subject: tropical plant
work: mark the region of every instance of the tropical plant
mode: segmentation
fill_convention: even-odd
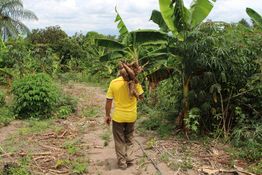
[[[175,0],[177,1],[169,0],[159,0],[160,12],[155,10],[152,14],[151,19],[159,25],[160,29],[167,30],[171,32],[174,39],[176,39],[171,41],[177,43],[172,43],[170,44],[176,47],[178,45],[179,49],[174,48],[170,51],[177,56],[172,58],[177,59],[173,61],[173,67],[178,60],[181,65],[180,72],[181,76],[181,80],[183,83],[183,109],[181,115],[179,115],[178,120],[179,125],[186,129],[184,121],[185,117],[188,117],[190,107],[189,102],[190,82],[196,70],[192,63],[195,61],[192,56],[184,49],[186,45],[186,41],[191,32],[195,30],[198,26],[208,15],[212,9],[214,0],[194,0],[189,9],[185,7],[183,0]],[[172,65],[172,60],[170,64]]]
[[[150,89],[155,89],[156,85],[162,80],[168,78],[172,72],[172,70],[168,68],[166,62],[171,55],[167,52],[163,53],[159,51],[167,44],[168,38],[167,34],[161,31],[153,30],[138,30],[129,32],[124,22],[119,14],[116,9],[117,16],[115,20],[118,24],[117,26],[119,30],[120,36],[120,42],[116,41],[117,40],[101,39],[97,40],[97,44],[106,48],[110,48],[108,52],[99,59],[102,61],[109,61],[114,68],[116,68],[118,64],[119,60],[124,61],[137,61],[144,66],[144,72],[142,78],[143,80],[146,76],[149,81],[149,85]]]
[[[246,12],[250,17],[254,23],[262,29],[262,17],[259,13],[254,10],[250,8],[246,8]]]
[[[0,5],[0,32],[1,36],[5,41],[9,36],[16,37],[20,34],[28,34],[29,30],[27,26],[20,21],[26,19],[33,20],[37,20],[37,17],[32,11],[24,9],[23,4],[21,0],[1,0]]]

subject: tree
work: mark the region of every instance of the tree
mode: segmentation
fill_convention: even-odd
[[[111,61],[112,65],[116,66],[119,60],[124,61],[122,60],[129,61],[137,61],[144,66],[144,74],[143,78],[147,77],[149,81],[149,88],[154,90],[158,82],[169,77],[173,70],[170,70],[166,67],[165,63],[167,59],[170,55],[166,51],[165,53],[159,52],[167,43],[167,38],[168,38],[167,34],[161,31],[153,30],[146,29],[142,30],[129,31],[124,23],[124,22],[119,14],[116,9],[117,16],[115,20],[118,24],[117,26],[120,34],[119,38],[120,42],[115,40],[109,39],[98,39],[97,44],[106,48],[109,48],[106,54],[99,59],[102,61]],[[165,62],[159,62],[164,61]]]
[[[152,13],[151,19],[156,22],[157,22],[161,29],[169,30],[172,34],[173,38],[175,38],[177,43],[181,43],[179,44],[182,45],[179,50],[175,49],[171,50],[173,54],[177,55],[176,59],[179,58],[181,65],[181,79],[183,86],[183,99],[182,101],[183,105],[183,109],[177,120],[179,125],[183,127],[186,132],[187,130],[184,123],[186,117],[188,117],[189,113],[190,106],[189,101],[190,82],[194,74],[197,73],[193,63],[195,60],[191,57],[190,53],[186,52],[184,48],[187,40],[190,33],[195,30],[198,26],[208,15],[212,9],[214,0],[194,0],[189,9],[184,6],[183,0],[175,0],[177,1],[169,0],[159,0],[160,12]],[[175,46],[178,44],[174,44]]]
[[[244,19],[242,19],[237,23],[240,24],[249,28],[250,26],[248,22]]]
[[[20,21],[26,19],[33,20],[37,20],[37,16],[31,11],[23,8],[23,4],[21,0],[1,0],[0,5],[0,32],[2,39],[6,40],[9,36],[16,37],[20,34],[28,34],[29,30],[27,26]]]
[[[33,29],[29,36],[28,37],[29,41],[34,44],[47,44],[51,46],[53,48],[58,47],[56,46],[60,43],[59,42],[68,37],[66,33],[62,30],[60,26],[50,26],[43,29]]]

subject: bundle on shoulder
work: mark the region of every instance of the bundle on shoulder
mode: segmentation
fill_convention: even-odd
[[[139,96],[139,95],[136,89],[136,84],[139,83],[137,77],[138,74],[143,70],[142,66],[139,65],[138,61],[134,61],[130,63],[124,62],[120,62],[120,66],[119,67],[120,71],[120,75],[124,78],[124,80],[128,82],[129,94],[129,95],[131,99],[134,95],[137,99]]]

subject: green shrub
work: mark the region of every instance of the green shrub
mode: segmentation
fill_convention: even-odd
[[[61,119],[66,119],[72,112],[72,108],[71,110],[70,106],[63,106],[59,107],[59,108],[57,112],[57,117]]]
[[[58,106],[58,108],[63,106],[67,106],[73,113],[76,112],[77,106],[77,100],[71,96],[66,95],[62,94],[61,94],[56,105],[57,108]]]
[[[47,74],[46,74],[41,73],[32,75],[24,76],[26,77],[14,81],[12,89],[12,91],[14,95],[14,112],[18,118],[45,118],[49,116],[52,112],[58,100],[58,89],[54,84],[51,79]]]
[[[14,118],[9,108],[5,106],[3,107],[1,107],[0,110],[0,126],[2,125],[7,126],[13,119],[14,121]]]
[[[5,95],[1,90],[0,92],[0,107],[4,106],[5,104]]]

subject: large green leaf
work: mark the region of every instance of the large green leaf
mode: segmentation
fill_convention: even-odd
[[[252,19],[256,24],[262,28],[262,19],[261,15],[254,10],[250,8],[246,8],[246,11],[247,13]]]
[[[98,46],[105,47],[111,49],[115,49],[119,50],[124,48],[124,45],[116,41],[108,39],[96,39],[96,43]]]
[[[191,28],[193,28],[200,24],[209,14],[211,11],[213,7],[213,2],[214,4],[215,0],[193,0],[193,1],[190,8],[191,16]]]
[[[190,12],[184,5],[184,4],[183,0],[175,0],[173,5],[174,7],[174,12],[173,19],[175,26],[176,27],[178,32],[181,33],[185,32],[185,31],[189,30],[190,26],[190,16],[191,16]]]
[[[179,35],[178,34],[178,32],[174,24],[173,19],[174,9],[172,5],[171,6],[171,1],[169,0],[159,0],[160,11],[165,22],[169,29],[173,34],[175,36]]]
[[[153,10],[151,15],[150,20],[151,20],[159,26],[160,30],[164,32],[168,32],[168,27],[165,22],[160,11],[156,10]]]
[[[116,8],[115,9],[115,13],[116,11],[117,15],[115,19],[115,22],[118,22],[118,25],[117,26],[121,37],[122,35],[123,37],[128,34],[128,30],[121,17],[118,12]]]
[[[111,60],[115,60],[120,58],[124,58],[122,57],[126,54],[125,53],[123,50],[116,50],[111,52],[110,52],[100,57],[100,61],[103,62]]]
[[[156,44],[166,44],[167,42],[167,35],[166,33],[155,30],[147,29],[149,30],[139,30],[130,32],[131,41],[133,41],[133,44],[136,45]]]

